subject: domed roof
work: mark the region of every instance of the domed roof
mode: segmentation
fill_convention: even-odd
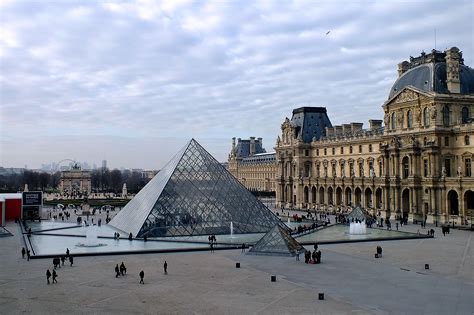
[[[413,58],[412,56],[410,65],[412,68],[407,71],[396,80],[391,89],[388,98],[390,99],[401,90],[408,86],[413,86],[421,90],[429,92],[434,92],[442,94],[448,94],[449,92],[447,85],[446,62],[439,58],[445,54],[436,52],[436,57],[434,57],[430,60],[425,59],[428,63],[424,63],[417,60],[421,57]],[[474,69],[471,68],[463,64],[460,64],[460,94],[474,94]],[[422,55],[422,57],[428,58],[432,55]]]

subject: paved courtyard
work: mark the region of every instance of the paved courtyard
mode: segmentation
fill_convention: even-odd
[[[88,257],[76,258],[73,267],[66,265],[58,270],[58,284],[46,285],[45,270],[52,267],[51,259],[39,259],[28,261],[21,258],[20,251],[22,245],[18,226],[12,223],[6,226],[15,236],[0,238],[0,314],[23,313],[106,313],[241,314],[255,313],[268,314],[474,314],[474,244],[472,232],[453,230],[445,238],[437,227],[434,239],[321,245],[322,265],[307,265],[292,258],[243,255],[240,250],[209,252]],[[129,270],[125,277],[115,278],[114,267],[123,261]],[[375,247],[380,244],[383,248],[384,258],[374,259]],[[138,272],[145,270],[145,285],[139,284]],[[164,259],[168,262],[169,275],[162,274]],[[420,226],[410,225],[402,230],[416,232]],[[318,301],[319,292],[325,292],[325,300]],[[277,282],[270,282],[270,275],[277,275]],[[430,270],[423,269],[425,262],[430,264]],[[241,262],[241,269],[235,268],[235,262]]]

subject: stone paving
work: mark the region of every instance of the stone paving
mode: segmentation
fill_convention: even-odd
[[[308,265],[290,258],[243,255],[240,250],[209,252],[89,257],[76,258],[73,267],[64,266],[58,270],[58,284],[46,285],[45,271],[53,266],[49,258],[29,261],[21,259],[20,250],[22,245],[18,226],[12,223],[6,227],[15,236],[0,238],[0,314],[31,313],[49,314],[64,313],[87,313],[238,314],[474,314],[474,244],[472,232],[453,230],[445,237],[437,227],[434,239],[319,245],[322,252],[322,265]],[[128,273],[125,277],[115,278],[114,267],[123,261],[127,265]],[[383,248],[384,258],[374,259],[375,247],[380,244]],[[409,224],[401,230],[415,232],[421,227]],[[139,284],[138,272],[145,270],[145,285]],[[164,276],[162,265],[166,258],[169,265],[169,274]],[[325,292],[325,300],[320,302],[317,298],[319,292]],[[277,282],[270,282],[270,275],[277,275]],[[241,262],[242,269],[235,268],[235,262]],[[424,269],[425,262],[431,265],[429,270]]]

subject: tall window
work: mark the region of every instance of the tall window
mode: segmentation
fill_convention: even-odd
[[[426,106],[423,111],[423,115],[424,125],[425,127],[429,127],[430,123],[429,110]]]
[[[316,150],[316,155],[319,156],[319,149]]]
[[[442,110],[443,124],[445,126],[449,126],[450,122],[450,111],[448,106],[444,106]]]
[[[467,177],[471,177],[471,159],[469,158],[467,159],[465,159],[465,176]]]
[[[372,152],[372,144],[369,144],[369,152]]]
[[[449,145],[449,137],[447,136],[444,137],[445,146],[448,147]]]
[[[353,148],[351,145],[349,149],[350,154],[354,153],[353,152]]]
[[[463,123],[468,123],[469,117],[469,108],[467,107],[463,107],[461,113],[462,123],[465,124]]]
[[[324,151],[324,155],[327,155],[327,149],[325,147]]]
[[[464,137],[464,141],[465,145],[470,145],[470,139],[469,135],[467,135]]]
[[[391,116],[391,129],[394,130],[396,129],[396,114],[394,111]]]
[[[335,155],[335,148],[332,148],[332,155]]]
[[[344,149],[342,146],[340,149],[340,154],[344,154]]]
[[[412,128],[412,112],[409,110],[407,113],[407,126],[408,128]]]
[[[428,175],[428,161],[429,160],[425,159],[423,161],[423,167],[424,177],[427,177]]]
[[[445,159],[444,162],[444,166],[446,174],[447,177],[451,177],[451,160],[449,159]]]
[[[402,162],[403,164],[403,178],[408,178],[409,174],[409,159],[408,157],[404,157]]]
[[[362,145],[359,145],[359,153],[362,153]]]

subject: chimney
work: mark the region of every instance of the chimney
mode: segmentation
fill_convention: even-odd
[[[255,141],[255,137],[250,137],[250,150],[249,155],[251,156],[255,155],[256,148]]]
[[[462,53],[457,47],[453,47],[445,51],[447,56],[445,57],[446,61],[447,87],[450,93],[460,93],[460,80],[459,76],[460,66],[459,66],[462,61]]]
[[[374,120],[373,119],[369,120],[370,131],[371,130],[376,130],[381,128],[382,126],[382,120]]]
[[[351,122],[350,125],[351,125],[352,133],[354,133],[358,131],[362,130],[363,124],[364,123]]]
[[[353,130],[352,129],[350,124],[344,124],[342,125],[343,133],[345,134],[349,133]]]
[[[398,73],[399,77],[403,75],[407,70],[408,72],[409,67],[409,63],[408,61],[404,61],[398,64]]]
[[[325,127],[326,135],[326,137],[332,137],[334,134],[334,129],[331,127]]]
[[[235,150],[235,147],[236,143],[235,142],[236,138],[234,136],[232,139],[232,152],[236,151]]]
[[[343,134],[343,128],[340,124],[339,126],[334,126],[333,129],[334,127],[334,132],[336,136],[339,136]]]
[[[263,150],[263,138],[260,137],[256,139],[259,141],[257,141],[261,146]]]

